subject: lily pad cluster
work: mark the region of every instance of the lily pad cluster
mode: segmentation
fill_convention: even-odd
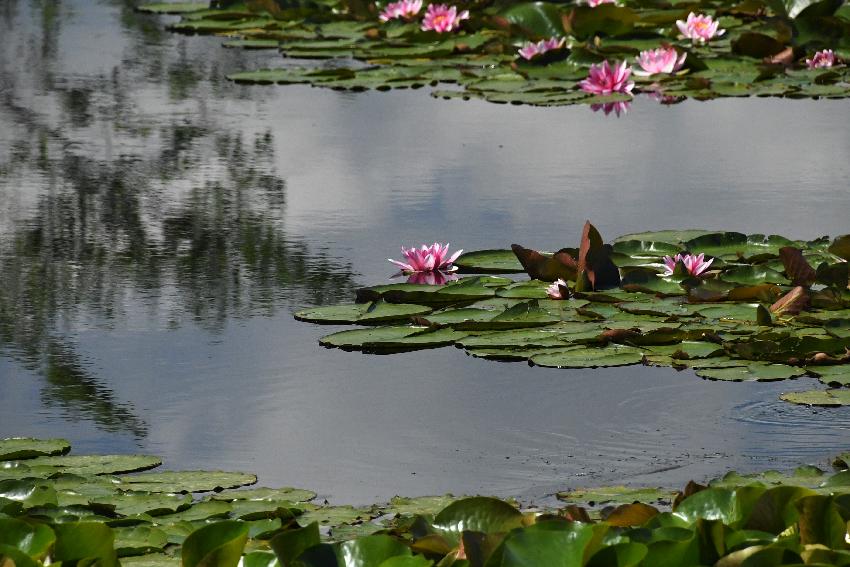
[[[669,45],[687,57],[681,70],[636,78],[638,92],[650,93],[656,100],[669,105],[689,97],[705,101],[716,97],[777,96],[793,98],[842,98],[850,95],[850,68],[841,61],[850,59],[850,8],[841,0],[712,0],[674,2],[651,0],[620,0],[616,3],[578,2],[517,2],[505,0],[467,0],[458,6],[470,12],[470,19],[452,32],[423,31],[417,19],[381,21],[378,16],[387,3],[362,0],[221,0],[208,3],[164,3],[141,5],[145,12],[180,14],[181,20],[168,26],[176,32],[224,35],[226,47],[245,49],[278,49],[286,59],[329,61],[333,64],[292,64],[287,61],[273,69],[249,69],[229,76],[235,82],[261,84],[306,84],[344,90],[411,88],[442,85],[432,95],[447,98],[480,98],[493,102],[548,106],[586,104],[606,111],[627,109],[630,93],[591,94],[580,89],[579,82],[587,77],[591,65],[606,61],[633,64],[641,52]],[[686,20],[691,12],[711,14],[726,32],[701,46],[682,36],[676,22]],[[549,38],[565,38],[565,42],[528,61],[517,54],[520,47]],[[836,54],[836,64],[828,68],[809,68],[806,61],[825,48]]]
[[[355,324],[358,328],[331,333],[319,340],[323,346],[383,354],[453,345],[476,357],[506,361],[527,361],[532,365],[562,368],[587,368],[641,364],[693,370],[701,378],[725,381],[774,381],[806,376],[816,377],[830,389],[782,394],[782,399],[795,403],[825,406],[850,406],[850,362],[850,290],[848,286],[849,236],[795,242],[782,236],[699,230],[665,231],[625,235],[606,245],[592,224],[586,223],[580,246],[546,254],[515,244],[512,250],[485,250],[466,253],[454,262],[463,272],[476,273],[442,285],[395,283],[359,289],[355,303],[312,308],[296,312],[296,319],[322,324]],[[710,269],[696,278],[680,262],[671,272],[662,258],[689,252],[702,253],[712,261]],[[558,278],[566,284],[566,299],[551,299],[546,289]],[[518,279],[516,275],[525,272],[532,279]]]
[[[310,505],[314,492],[291,488],[225,489],[254,482],[253,475],[204,471],[120,474],[121,470],[149,468],[160,459],[139,455],[65,456],[70,447],[65,440],[0,439],[0,564],[9,567],[38,567],[51,564],[152,567],[182,566],[189,567],[517,567],[530,565],[608,567],[679,565],[757,566],[802,565],[850,565],[850,478],[845,455],[834,459],[839,472],[831,474],[810,465],[787,474],[772,471],[748,475],[732,472],[703,486],[692,481],[682,492],[649,488],[610,487],[567,490],[556,495],[564,504],[546,508],[520,509],[513,503],[485,496],[396,498],[386,505],[359,508]]]

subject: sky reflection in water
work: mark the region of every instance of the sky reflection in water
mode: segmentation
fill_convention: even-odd
[[[241,88],[223,79],[230,70],[284,64],[276,54],[221,49],[217,39],[163,33],[160,19],[137,15],[120,1],[43,3],[11,0],[0,5],[0,404],[0,435],[66,435],[80,451],[146,451],[164,456],[170,468],[228,468],[256,471],[264,484],[305,486],[342,501],[365,502],[399,493],[479,492],[536,497],[567,486],[616,481],[678,484],[730,468],[786,467],[846,449],[849,411],[795,408],[778,401],[778,392],[811,387],[811,379],[775,384],[704,383],[689,372],[644,368],[561,371],[474,360],[455,348],[378,357],[321,349],[317,337],[337,329],[294,322],[290,313],[297,307],[351,301],[355,287],[388,281],[398,247],[440,240],[468,250],[522,244],[548,250],[576,244],[583,221],[591,218],[605,236],[673,227],[707,227],[808,238],[850,232],[847,222],[850,139],[847,101],[728,100],[665,106],[641,97],[624,113],[584,108],[542,109],[432,99],[424,92],[350,94],[301,87]]]

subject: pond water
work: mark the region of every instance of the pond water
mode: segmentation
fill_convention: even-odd
[[[164,31],[165,18],[142,16],[121,0],[3,0],[0,12],[0,435],[65,436],[79,452],[144,452],[164,456],[168,468],[219,468],[257,472],[262,484],[305,486],[336,502],[367,503],[397,495],[485,493],[535,501],[563,488],[620,482],[676,486],[724,472],[826,463],[829,456],[850,446],[850,409],[810,409],[779,402],[779,392],[812,388],[816,380],[739,384],[702,381],[689,371],[641,367],[567,371],[481,361],[452,348],[379,357],[320,348],[316,339],[336,329],[296,322],[291,314],[300,307],[352,301],[355,288],[387,281],[400,246],[441,239],[468,250],[522,244],[543,250],[576,244],[586,218],[606,236],[676,227],[724,229],[808,238],[849,233],[850,105],[846,101],[724,100],[663,106],[643,97],[621,118],[580,107],[548,109],[432,99],[425,90],[354,94],[301,87],[240,87],[224,79],[235,70],[287,64],[276,53],[222,49],[219,38],[178,36]]]

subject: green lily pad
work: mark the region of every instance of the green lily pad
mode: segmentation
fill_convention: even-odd
[[[810,366],[805,369],[811,373],[816,374],[821,382],[832,387],[843,387],[850,386],[850,365],[837,365],[833,366]]]
[[[211,499],[216,500],[234,501],[237,500],[257,500],[286,501],[295,503],[302,502],[307,502],[316,498],[316,493],[312,491],[303,489],[289,487],[273,488],[257,487],[259,488],[228,490],[219,492],[210,496]]]
[[[785,393],[781,394],[780,399],[796,404],[803,405],[831,407],[836,407],[850,405],[850,390],[843,390],[813,390],[809,391]]]
[[[179,493],[202,492],[232,488],[254,484],[257,480],[256,476],[251,474],[238,472],[206,471],[164,471],[162,472],[143,473],[120,477],[121,488],[127,490],[168,493]]]
[[[485,273],[523,273],[524,269],[513,252],[512,250],[481,250],[479,251],[467,252],[461,255],[454,263],[462,272]]]
[[[530,359],[535,365],[562,368],[586,368],[629,365],[642,363],[644,352],[638,348],[616,345],[612,345],[604,348],[597,348],[575,347],[561,350],[542,353],[534,356]]]
[[[409,321],[411,317],[424,315],[431,312],[432,308],[419,305],[387,303],[382,301],[365,303],[313,308],[296,312],[295,318],[304,321],[327,324],[376,324],[399,321]]]
[[[699,369],[695,372],[698,376],[712,380],[731,381],[766,381],[783,380],[800,376],[805,373],[804,369],[780,364],[751,363],[746,366],[726,368],[707,368]]]
[[[136,11],[157,14],[185,14],[207,10],[209,7],[209,2],[161,2],[157,3],[142,4],[136,7]]]
[[[458,499],[458,498],[448,494],[440,496],[424,496],[411,498],[398,496],[392,498],[388,504],[379,508],[385,514],[410,515],[434,515]]]
[[[298,520],[301,525],[306,525],[315,522],[322,526],[336,526],[362,521],[370,520],[373,516],[373,512],[367,509],[344,505],[345,506],[307,506],[302,516],[299,516]]]
[[[162,525],[183,522],[192,522],[200,520],[209,520],[213,518],[225,518],[230,514],[232,507],[230,503],[218,500],[206,500],[194,503],[188,508],[182,511],[157,517],[156,522]]]
[[[556,495],[558,499],[567,502],[585,503],[591,506],[603,504],[611,504],[616,505],[640,502],[647,504],[659,504],[666,505],[672,502],[675,497],[676,491],[660,488],[616,486],[593,488],[582,488],[559,492]]]
[[[67,454],[71,448],[69,442],[63,439],[5,438],[7,439],[0,439],[0,461],[7,461],[21,459],[30,459],[41,456],[55,456]]]
[[[116,551],[120,557],[136,555],[143,555],[161,551],[168,543],[168,539],[165,532],[155,527],[142,525],[138,526],[119,528],[114,529],[115,537],[115,545]]]
[[[84,456],[56,456],[40,457],[30,460],[26,463],[32,467],[53,467],[59,472],[81,475],[95,475],[116,474],[147,470],[160,466],[162,462],[159,458],[146,455],[88,455]]]

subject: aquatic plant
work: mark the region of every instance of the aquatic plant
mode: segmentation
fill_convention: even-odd
[[[694,565],[742,566],[843,565],[850,563],[847,536],[850,454],[840,454],[831,460],[832,472],[808,464],[789,472],[768,471],[744,474],[732,471],[703,485],[691,481],[681,490],[635,486],[563,487],[547,505],[524,508],[513,502],[485,496],[400,496],[368,506],[332,505],[316,499],[316,492],[300,488],[246,487],[258,482],[254,474],[222,471],[144,471],[161,466],[161,458],[145,455],[68,455],[70,444],[62,439],[0,438],[0,565],[19,567],[42,567],[53,564],[111,567],[389,567],[469,566],[508,567],[532,566],[643,567]]]
[[[850,43],[850,7],[836,0],[781,2],[756,0],[741,7],[737,1],[722,0],[712,5],[712,16],[693,12],[683,19],[682,4],[588,2],[506,2],[475,4],[481,11],[474,25],[458,27],[470,14],[450,4],[433,4],[424,35],[423,23],[377,28],[375,4],[358,0],[331,0],[269,12],[268,6],[280,1],[252,1],[235,10],[218,1],[211,10],[175,4],[141,6],[141,10],[162,13],[183,12],[182,20],[167,27],[182,33],[224,34],[226,47],[253,49],[277,49],[287,58],[302,59],[303,63],[232,73],[228,78],[243,84],[305,84],[350,91],[402,89],[451,84],[451,88],[431,91],[434,97],[449,99],[481,98],[490,102],[550,106],[585,104],[610,113],[624,113],[624,105],[608,105],[632,94],[602,95],[581,89],[580,81],[586,80],[590,65],[603,61],[632,61],[638,52],[664,45],[682,29],[682,37],[695,46],[704,46],[687,54],[688,73],[657,72],[653,86],[640,84],[640,91],[656,90],[664,101],[707,100],[724,97],[850,98],[850,67],[834,65],[820,74],[800,71],[794,57],[832,49],[837,62]],[[540,40],[565,37],[565,43],[555,52],[537,53]],[[323,67],[312,61],[335,58],[337,64]],[[685,54],[677,47],[676,63]],[[389,9],[385,17],[397,15],[397,10]]]
[[[531,60],[535,57],[550,51],[562,48],[566,42],[565,38],[551,37],[553,38],[536,42],[527,42],[523,47],[518,50],[518,54],[523,58],[527,60]]]
[[[586,2],[588,6],[592,7],[596,7],[603,4],[616,4],[618,0],[587,0]]]
[[[579,83],[582,90],[586,92],[598,95],[609,95],[615,93],[631,94],[632,90],[636,84],[632,81],[628,81],[632,71],[631,67],[627,65],[625,61],[619,63],[615,63],[613,68],[606,59],[599,65],[592,65],[587,78]]]
[[[811,59],[807,58],[805,62],[810,69],[823,68],[830,68],[837,62],[833,50],[829,49],[825,49],[815,53]]]
[[[703,44],[715,37],[721,36],[725,33],[726,29],[718,29],[720,23],[713,20],[712,16],[703,14],[698,15],[691,11],[686,20],[677,20],[676,24],[683,37],[691,40],[693,44]]]
[[[714,260],[713,258],[706,261],[703,252],[697,255],[691,254],[676,254],[675,257],[668,256],[664,256],[663,260],[666,270],[662,275],[667,276],[673,275],[677,265],[681,262],[689,275],[696,276],[702,275],[711,265]]]
[[[449,272],[457,269],[451,264],[463,253],[462,249],[457,251],[449,257],[448,252],[450,244],[443,244],[436,242],[429,246],[424,244],[419,248],[413,247],[409,248],[401,247],[402,254],[407,258],[407,262],[403,262],[391,259],[387,260],[400,267],[403,273],[407,273],[440,271]]]
[[[674,47],[669,46],[665,46],[650,50],[641,51],[636,60],[642,69],[634,71],[635,75],[642,76],[647,76],[655,74],[664,73],[669,74],[674,73],[682,68],[688,53],[678,54]]]
[[[485,250],[463,254],[452,263],[462,272],[476,274],[440,285],[382,284],[357,290],[356,303],[312,308],[296,312],[296,319],[318,323],[369,325],[364,329],[342,330],[319,339],[322,346],[382,353],[457,345],[473,356],[487,359],[525,361],[537,366],[580,368],[639,364],[687,369],[707,380],[738,381],[782,380],[810,375],[830,388],[781,394],[781,399],[792,403],[829,406],[850,405],[850,324],[850,235],[807,242],[791,240],[780,236],[697,230],[665,231],[626,235],[607,244],[592,224],[585,223],[577,248],[566,247],[550,254],[515,244],[508,250]],[[530,276],[528,281],[491,275],[523,272]],[[556,293],[569,301],[552,300],[558,279],[566,283]]]
[[[546,289],[547,296],[551,299],[566,299],[568,296],[568,288],[567,284],[564,280],[559,278],[550,285]]]
[[[411,19],[418,14],[422,6],[422,0],[398,0],[400,1],[388,3],[379,16],[379,19],[384,22],[387,22],[394,19]]]
[[[462,20],[469,19],[469,13],[466,9],[458,13],[457,7],[453,5],[449,6],[445,4],[429,4],[421,26],[422,31],[434,31],[438,33],[450,32],[459,28]]]

